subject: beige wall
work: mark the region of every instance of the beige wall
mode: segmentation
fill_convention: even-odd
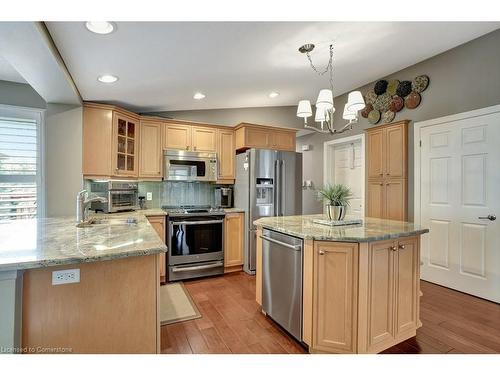
[[[389,79],[410,80],[421,74],[427,74],[430,78],[430,85],[422,95],[422,102],[418,108],[413,110],[404,109],[396,115],[396,120],[407,119],[414,121],[421,121],[489,106],[500,104],[500,29],[489,34],[393,74],[385,78]],[[296,106],[288,107],[270,107],[262,108],[167,112],[163,114],[178,118],[232,124],[244,121],[263,123],[293,127],[302,127],[302,122],[295,117]],[[330,135],[312,134],[298,138],[297,149],[306,144],[311,145],[311,150],[303,153],[304,171],[303,179],[312,180],[316,187],[323,185],[323,143],[339,137]],[[413,168],[413,125],[409,127],[409,219],[413,218],[414,173]],[[304,190],[303,195],[304,214],[321,212],[323,206],[317,200],[313,190]],[[345,123],[341,118],[343,107],[347,100],[346,94],[335,98],[336,111],[334,120],[338,128]],[[360,133],[369,126],[366,119],[361,118],[359,123],[354,130],[343,135],[348,136]],[[373,83],[359,88],[363,93],[373,87]]]
[[[77,192],[81,190],[83,185],[82,174],[82,107],[58,104],[48,104],[45,116],[45,198],[46,216],[50,217],[57,216],[75,216],[75,201]]]

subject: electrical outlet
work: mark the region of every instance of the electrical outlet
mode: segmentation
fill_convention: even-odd
[[[80,281],[80,269],[66,269],[68,270],[53,271],[52,274],[52,285],[56,285],[74,283],[79,283]]]
[[[149,201],[153,200],[152,199],[152,192],[147,192],[146,196],[146,200]]]

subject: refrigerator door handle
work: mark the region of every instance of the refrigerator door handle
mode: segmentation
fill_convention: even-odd
[[[274,216],[279,216],[280,214],[280,202],[281,198],[280,193],[280,167],[279,160],[275,160],[274,165],[274,182],[273,180],[274,188]]]

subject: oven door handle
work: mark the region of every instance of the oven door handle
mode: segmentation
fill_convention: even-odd
[[[172,272],[183,272],[199,270],[214,268],[223,266],[223,264],[222,262],[218,262],[216,263],[204,265],[195,266],[185,267],[174,267],[172,268]]]
[[[225,222],[222,220],[207,220],[205,221],[171,221],[171,225],[188,225],[207,224],[217,224]]]

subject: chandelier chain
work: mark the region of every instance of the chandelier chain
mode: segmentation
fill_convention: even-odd
[[[333,45],[330,45],[330,54],[329,61],[327,65],[323,71],[319,71],[315,66],[313,63],[312,59],[309,52],[306,52],[306,55],[309,61],[311,67],[318,75],[322,76],[328,72],[329,72],[329,77],[330,85],[333,92]]]

